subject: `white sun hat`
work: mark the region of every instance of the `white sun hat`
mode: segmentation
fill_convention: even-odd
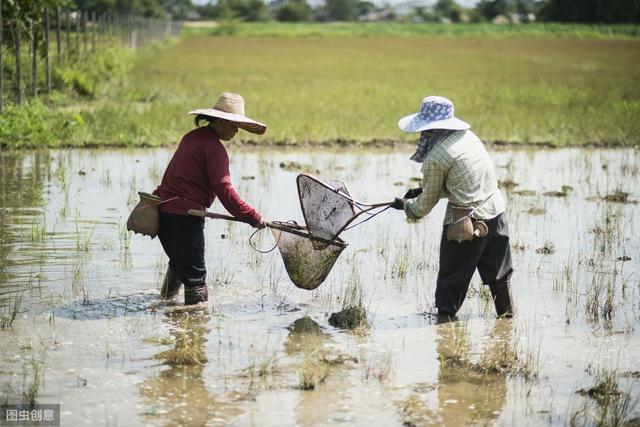
[[[189,115],[203,115],[216,118],[221,118],[232,122],[240,128],[255,134],[263,134],[266,130],[266,125],[249,118],[245,116],[244,101],[243,97],[237,94],[225,92],[220,97],[213,108],[207,109],[199,109],[188,112]]]
[[[406,116],[400,119],[398,123],[399,128],[407,132],[420,132],[425,130],[434,129],[465,130],[470,129],[470,125],[454,116],[454,108],[453,104],[449,99],[438,96],[427,96],[422,102],[417,113]]]

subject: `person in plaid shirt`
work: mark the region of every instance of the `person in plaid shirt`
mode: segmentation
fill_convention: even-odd
[[[438,316],[453,317],[460,308],[465,298],[472,276],[477,268],[484,284],[489,286],[498,316],[511,318],[514,312],[509,283],[513,272],[511,261],[508,226],[503,196],[498,188],[493,164],[482,142],[470,129],[470,125],[454,116],[454,108],[451,101],[443,97],[429,96],[423,100],[418,113],[401,118],[397,125],[406,132],[420,132],[420,138],[416,151],[410,159],[422,164],[423,181],[422,188],[409,190],[403,198],[397,198],[392,207],[404,211],[409,221],[415,221],[429,214],[440,198],[448,198],[448,203],[445,215],[439,255],[440,261],[435,298]],[[474,223],[483,222],[484,233],[477,232],[466,240],[448,240],[446,231],[464,219],[455,214],[462,207]]]

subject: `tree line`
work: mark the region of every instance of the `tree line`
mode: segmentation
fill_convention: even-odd
[[[152,18],[183,20],[198,19],[214,19],[218,20],[233,19],[252,22],[275,20],[282,21],[352,21],[365,18],[376,19],[424,21],[428,22],[441,21],[459,22],[464,21],[478,22],[494,20],[498,16],[525,22],[532,19],[539,21],[595,23],[640,23],[640,0],[481,0],[472,8],[461,7],[455,0],[437,0],[432,7],[417,7],[408,13],[398,14],[393,5],[403,1],[385,2],[386,6],[382,6],[369,0],[325,0],[321,6],[313,7],[305,0],[211,0],[204,4],[195,3],[191,0],[2,0],[2,7],[5,18],[19,11],[22,18],[28,21],[37,9],[58,7],[104,14],[133,15]]]
[[[369,0],[325,0],[321,6],[313,8],[304,0],[272,0],[267,3],[263,0],[216,0],[204,5],[193,5],[193,11],[203,19],[237,19],[251,22],[272,20],[285,21],[351,21],[365,19],[408,20],[430,22],[486,22],[501,17],[513,22],[526,22],[531,20],[553,22],[600,23],[640,23],[640,0],[481,0],[472,8],[463,7],[453,0],[439,0],[431,7],[417,7],[401,16],[390,5],[378,6]]]

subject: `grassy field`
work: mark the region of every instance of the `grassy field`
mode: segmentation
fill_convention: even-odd
[[[212,106],[221,92],[232,91],[244,94],[247,104],[247,114],[268,124],[270,130],[258,141],[280,143],[328,142],[338,140],[412,140],[417,136],[401,133],[395,124],[401,116],[415,112],[422,98],[430,94],[442,95],[454,100],[457,115],[470,123],[478,135],[488,142],[501,141],[521,143],[637,145],[640,129],[640,40],[621,40],[524,38],[328,37],[250,37],[191,35],[167,47],[150,50],[140,55],[136,64],[126,77],[117,81],[96,100],[54,108],[43,116],[53,136],[65,131],[64,137],[46,141],[50,145],[159,145],[175,143],[193,124],[185,113],[191,109]],[[40,140],[26,137],[3,146],[40,145]],[[240,139],[252,139],[253,135],[239,134]]]
[[[186,34],[228,35],[251,36],[277,36],[288,37],[311,36],[353,37],[372,36],[410,37],[497,38],[511,37],[520,38],[588,38],[592,39],[625,38],[635,38],[640,36],[640,25],[616,24],[611,25],[595,24],[576,24],[542,23],[496,25],[488,23],[457,24],[391,22],[346,22],[324,23],[281,23],[277,22],[259,23],[242,23],[235,21],[223,21],[219,23],[209,21],[188,23],[184,26]]]

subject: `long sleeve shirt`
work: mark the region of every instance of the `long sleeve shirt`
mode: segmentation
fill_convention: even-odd
[[[455,132],[442,141],[436,144],[426,157],[422,165],[423,181],[422,194],[414,200],[406,202],[404,207],[406,215],[409,220],[416,220],[425,216],[431,211],[441,198],[447,198],[449,202],[444,219],[444,225],[453,223],[453,213],[450,205],[467,207],[481,205],[474,214],[475,218],[486,220],[494,218],[505,211],[505,203],[502,195],[497,186],[497,181],[493,164],[481,140],[469,130]]]
[[[210,128],[206,126],[191,130],[184,136],[172,158],[165,172],[161,183],[153,193],[165,200],[178,197],[160,205],[159,210],[166,213],[186,215],[189,209],[203,210],[211,206],[216,197],[220,200],[225,209],[233,216],[255,226],[261,221],[260,215],[248,204],[241,199],[232,185],[229,169],[229,158],[226,150],[216,133]]]

